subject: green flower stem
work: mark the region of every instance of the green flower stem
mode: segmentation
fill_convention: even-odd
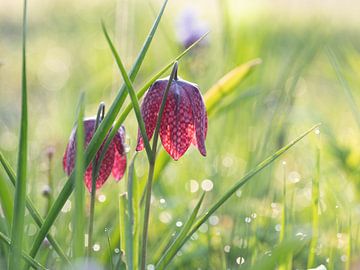
[[[98,163],[96,157],[95,157],[92,162],[91,189],[90,210],[89,226],[88,231],[88,245],[87,256],[91,258],[92,248],[92,240],[93,228],[94,220],[96,193],[96,180],[100,169],[101,163]],[[101,102],[98,109],[95,125],[93,133],[94,132],[95,133],[97,129],[104,117],[105,111],[105,103]]]
[[[164,92],[162,102],[159,111],[156,126],[154,133],[153,143],[152,148],[152,157],[149,161],[149,168],[148,177],[146,185],[145,202],[144,221],[143,226],[143,230],[141,246],[140,269],[145,270],[146,262],[147,241],[148,237],[148,230],[150,210],[151,194],[152,185],[154,174],[155,165],[156,157],[156,153],[158,138],[162,116],[165,107],[166,101],[171,84],[177,77],[178,63],[175,61],[172,72],[170,76],[169,81]]]

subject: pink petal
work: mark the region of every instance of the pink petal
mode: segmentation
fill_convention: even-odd
[[[111,174],[114,163],[115,155],[115,150],[114,143],[111,143],[107,151],[101,164],[97,179],[96,180],[96,189],[99,189],[106,181],[110,175]],[[90,192],[91,192],[92,172],[92,162],[88,167],[85,173],[85,183],[89,191]],[[103,149],[102,145],[96,156],[96,160],[98,161],[100,157],[100,153],[101,153]]]
[[[142,116],[144,120],[146,132],[149,139],[151,139],[153,135],[156,125],[157,118],[161,103],[164,91],[167,84],[167,80],[158,80],[151,86],[146,94],[143,102],[141,106],[141,110]],[[138,130],[138,141],[136,151],[141,151],[144,147],[143,138]]]
[[[62,162],[64,171],[66,172],[67,164],[67,156],[69,144],[66,146],[66,148],[63,158]]]
[[[189,98],[184,89],[176,82],[172,84],[170,89],[162,118],[160,132],[160,138],[165,149],[174,160],[178,160],[186,151],[190,146],[194,133],[194,127],[192,110]]]
[[[185,81],[180,81],[179,84],[183,87],[185,91],[188,95],[190,102],[194,121],[195,129],[195,135],[193,139],[193,144],[197,146],[200,152],[204,156],[206,156],[206,152],[205,141],[207,133],[207,115],[203,99],[199,90],[196,85],[190,83]]]
[[[127,162],[126,155],[120,155],[118,151],[115,151],[115,155],[113,167],[112,171],[112,175],[113,175],[116,181],[119,181],[123,176],[125,172]]]

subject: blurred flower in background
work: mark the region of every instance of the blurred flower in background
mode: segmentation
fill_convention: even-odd
[[[176,28],[177,32],[176,33],[178,41],[184,48],[187,48],[196,41],[204,34],[210,30],[207,24],[199,18],[197,11],[192,7],[187,7],[180,13],[177,19],[176,24]],[[203,40],[200,44],[206,44],[207,40]]]

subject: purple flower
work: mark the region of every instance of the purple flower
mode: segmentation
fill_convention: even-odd
[[[189,82],[175,78],[171,84],[168,94],[160,125],[159,135],[164,148],[174,160],[178,160],[187,150],[192,142],[197,147],[202,155],[206,156],[205,140],[207,133],[207,115],[205,106],[200,92],[198,86]],[[168,79],[162,79],[157,81],[151,86],[146,94],[143,102],[141,106],[141,111],[145,124],[146,132],[149,139],[153,136],[164,92],[168,83]],[[139,151],[144,148],[143,139],[138,132],[138,142],[136,150]]]
[[[123,177],[126,167],[125,138],[125,130],[123,126],[121,126],[109,146],[104,156],[104,158],[101,164],[96,181],[96,189],[99,189],[106,181],[112,172],[113,176],[118,182]],[[67,175],[71,174],[75,166],[76,148],[76,126],[72,131],[63,159],[63,167]],[[95,117],[84,119],[85,149],[93,136],[96,121]],[[87,167],[84,178],[85,184],[91,193],[92,167],[92,161],[88,167]],[[100,148],[96,155],[97,162],[104,147],[104,143]]]
[[[198,15],[194,9],[188,8],[182,11],[179,16],[176,24],[177,28],[177,35],[179,42],[184,46],[182,47],[187,48],[191,45],[207,32],[208,32],[208,27],[204,22],[199,19]]]

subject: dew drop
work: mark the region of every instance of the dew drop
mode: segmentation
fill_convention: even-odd
[[[147,264],[147,270],[155,270],[155,266],[153,264],[149,264],[148,266]]]
[[[102,203],[106,201],[106,196],[102,194],[101,193],[98,197],[98,201]]]
[[[181,221],[177,221],[176,223],[176,227],[182,227],[183,223]]]
[[[120,249],[119,248],[115,248],[114,251],[117,255],[118,254],[120,253]]]
[[[100,244],[97,243],[93,245],[93,250],[96,252],[100,251],[101,247],[100,248]]]
[[[197,192],[199,189],[199,183],[195,180],[190,180],[190,192],[193,193]]]
[[[231,249],[230,245],[225,245],[224,248],[224,252],[229,253]]]
[[[245,260],[243,257],[237,257],[236,259],[236,263],[239,265],[244,264]]]
[[[249,223],[247,224],[251,223],[252,219],[250,217],[246,217],[245,219],[245,223]]]
[[[203,180],[201,184],[201,188],[205,191],[211,191],[213,188],[213,182],[211,180],[207,179]]]
[[[218,216],[214,215],[212,215],[211,217],[210,215],[209,222],[212,226],[216,226],[219,222],[219,220]]]

